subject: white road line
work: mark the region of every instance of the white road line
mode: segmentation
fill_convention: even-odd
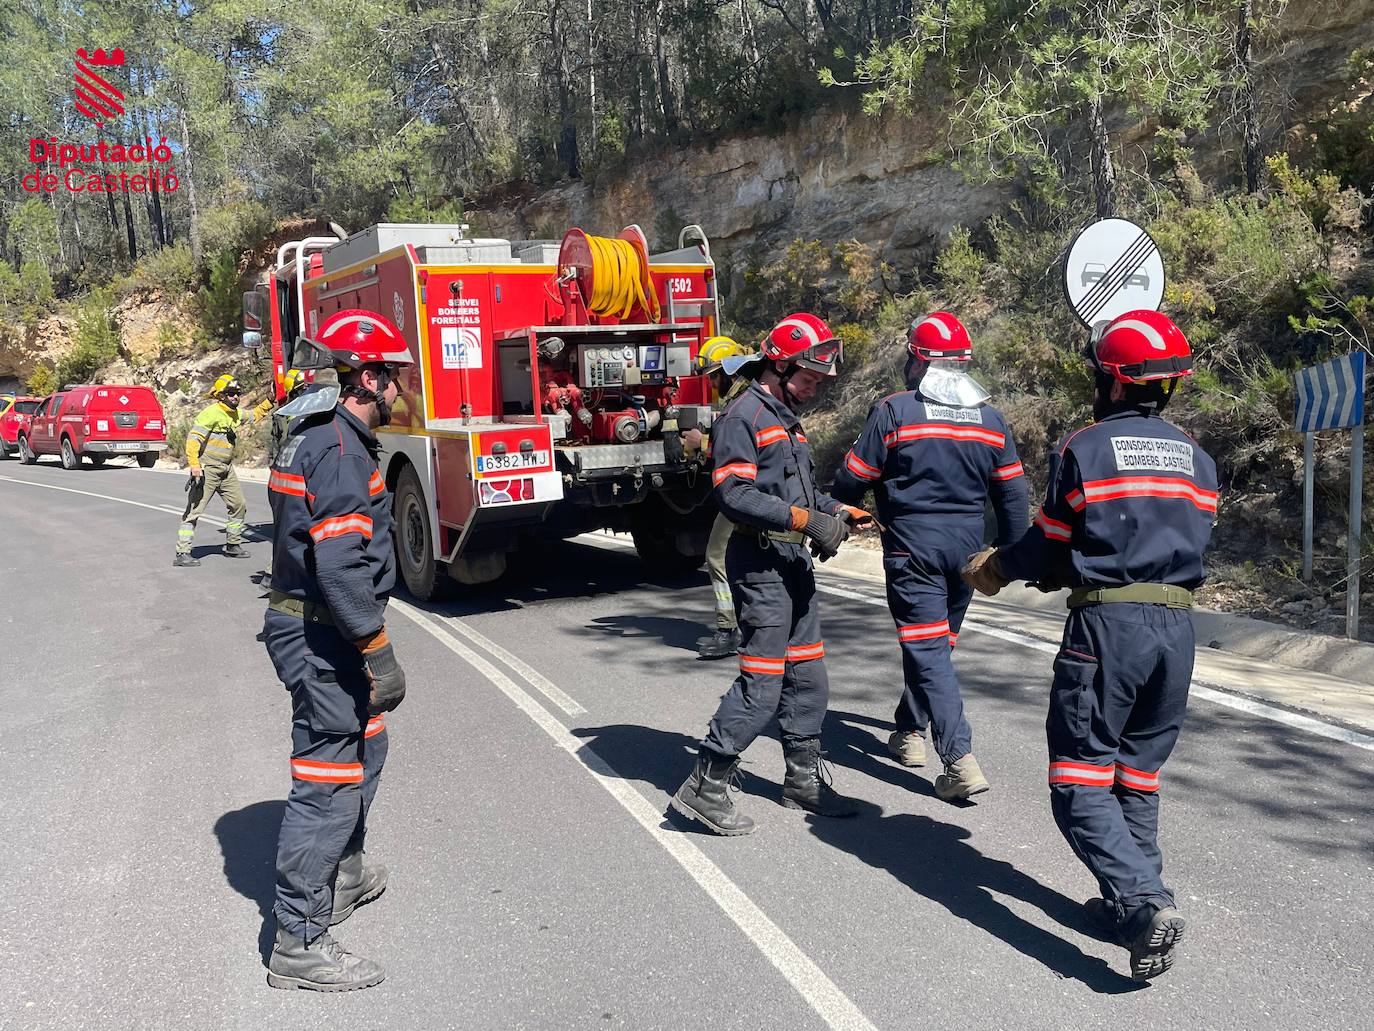
[[[457,617],[445,617],[445,627],[462,635],[515,671],[523,679],[569,716],[585,715],[587,710],[547,678],[521,659],[477,631],[467,626]]]
[[[574,736],[556,717],[491,663],[459,641],[419,609],[393,598],[389,604],[473,667],[549,735],[557,745],[579,761],[588,772],[699,885],[831,1028],[858,1031],[877,1031],[855,1004],[757,905],[686,836],[662,828],[663,814],[596,752],[590,744]]]
[[[154,505],[98,493],[50,484],[24,480],[5,476],[0,477],[0,481],[10,482],[80,495],[127,504],[163,513],[182,515],[182,510],[162,505]]]
[[[1232,693],[1224,688],[1194,679],[1190,685],[1190,696],[1366,750],[1374,751],[1374,736]],[[970,630],[1049,654],[1055,654],[1060,650],[1058,645],[1027,634],[1011,631],[974,620],[965,620],[960,631]],[[887,609],[886,600],[842,588],[818,584],[817,591]]]

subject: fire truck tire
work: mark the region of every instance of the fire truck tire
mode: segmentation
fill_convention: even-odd
[[[673,535],[667,533],[660,527],[649,526],[641,522],[632,526],[631,533],[637,554],[649,569],[668,575],[678,575],[699,569],[705,559],[704,554],[683,554],[676,546]]]
[[[65,470],[75,470],[79,468],[81,463],[80,457],[74,450],[69,437],[64,436],[61,441],[60,448],[60,458],[62,466]]]
[[[394,501],[395,539],[398,567],[404,584],[414,597],[422,601],[434,600],[442,595],[447,583],[433,556],[433,531],[429,523],[423,491],[414,468],[406,464],[398,478]]]

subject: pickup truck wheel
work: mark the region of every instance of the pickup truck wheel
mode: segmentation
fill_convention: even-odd
[[[26,437],[21,435],[18,439],[18,445],[21,464],[32,465],[36,463],[37,459],[36,455],[32,450]]]
[[[85,456],[94,468],[100,468],[105,462],[108,456],[104,455],[95,455],[94,454]]]
[[[401,472],[393,502],[397,561],[403,582],[412,595],[423,602],[438,599],[444,591],[447,582],[433,558],[433,531],[430,526],[422,488],[413,467],[407,466]]]
[[[67,470],[75,470],[79,468],[81,460],[74,450],[69,437],[63,437],[60,446],[60,457],[63,468]]]
[[[158,456],[157,452],[143,452],[137,456],[137,462],[140,467],[145,469],[154,468]]]

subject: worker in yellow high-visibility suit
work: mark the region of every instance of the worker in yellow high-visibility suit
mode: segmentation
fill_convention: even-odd
[[[271,412],[272,400],[265,399],[249,412],[238,407],[243,390],[233,376],[225,373],[216,380],[210,392],[215,401],[200,412],[187,436],[186,451],[191,478],[186,509],[178,530],[174,567],[198,566],[200,562],[191,553],[196,524],[211,497],[218,493],[223,497],[227,510],[225,556],[246,557],[247,553],[241,544],[247,511],[246,502],[236,473],[231,463],[239,429],[251,425]]]

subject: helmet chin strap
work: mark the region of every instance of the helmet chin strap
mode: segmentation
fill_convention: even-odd
[[[359,383],[346,385],[343,391],[365,402],[375,404],[377,408],[380,426],[386,426],[390,424],[392,416],[391,406],[385,400],[385,391],[392,381],[390,374],[384,367],[377,369],[378,385],[378,390],[369,390]]]

